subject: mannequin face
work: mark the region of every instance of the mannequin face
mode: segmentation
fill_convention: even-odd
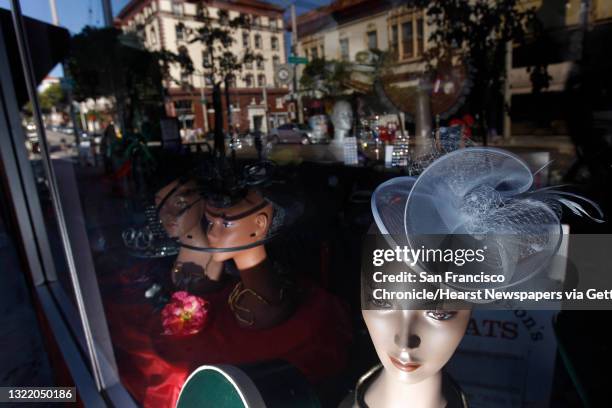
[[[171,238],[180,238],[199,226],[203,215],[204,204],[194,182],[190,181],[177,187],[179,183],[175,180],[158,191],[155,197],[155,203],[158,208],[165,196],[168,196],[159,210],[159,217],[166,232]]]
[[[227,208],[219,208],[207,205],[205,209],[205,214],[210,225],[207,232],[210,246],[214,248],[232,248],[252,244],[264,238],[268,232],[273,213],[272,205],[256,192],[250,191],[246,197],[234,206]],[[213,260],[220,262],[242,255],[252,249],[247,249],[243,251],[221,252],[213,254]]]
[[[363,316],[377,353],[386,372],[405,384],[415,384],[438,373],[448,361],[455,351],[465,332],[470,316],[470,310],[449,311],[423,310],[363,310]]]
[[[334,106],[331,119],[336,130],[349,130],[352,128],[352,124],[353,116],[351,107],[349,103],[345,101],[338,101]]]

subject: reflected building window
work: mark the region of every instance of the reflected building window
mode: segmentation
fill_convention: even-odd
[[[262,58],[256,60],[256,66],[258,70],[263,70],[264,68],[264,62]]]
[[[206,8],[202,3],[198,3],[197,5],[196,12],[196,17],[199,18],[204,18],[208,16],[208,12]]]
[[[398,26],[399,25],[395,24],[391,26],[390,41],[389,47],[391,52],[394,56],[397,60],[397,58],[399,54],[399,45],[398,30]]]
[[[250,36],[248,32],[243,32],[242,35],[242,43],[243,47],[249,47],[250,45]]]
[[[367,41],[368,49],[371,50],[378,49],[377,31],[375,30],[367,32]]]
[[[274,50],[278,50],[279,46],[279,42],[277,37],[276,36],[272,36],[271,39],[271,49]]]
[[[156,45],[157,43],[157,37],[155,27],[151,27],[150,29],[150,33],[149,38],[150,36],[150,42],[152,45]]]
[[[143,24],[138,24],[136,27],[135,33],[138,38],[141,41],[139,42],[144,42],[146,39],[146,34],[145,29]]]
[[[207,68],[207,69],[212,67],[212,61],[210,53],[207,51],[203,51],[202,54],[202,64],[203,68]]]
[[[174,101],[174,104],[175,110],[177,114],[181,114],[192,113],[193,111],[193,105],[192,100],[186,99],[184,100],[178,100]]]
[[[273,67],[277,67],[280,63],[280,59],[278,55],[274,55],[272,58]]]
[[[422,55],[424,51],[424,42],[425,44],[424,35],[424,22],[423,18],[418,18],[416,27],[417,31],[416,37],[417,49],[417,55]]]
[[[414,55],[414,42],[413,29],[413,25],[412,21],[402,23],[402,59],[412,58]]]
[[[172,11],[174,15],[179,16],[183,16],[184,13],[183,6],[182,2],[173,1],[172,4]]]
[[[261,36],[258,34],[257,33],[254,37],[254,47],[257,49],[261,49],[262,45]]]
[[[264,87],[266,84],[266,80],[265,75],[261,74],[259,75],[258,76],[258,86],[260,87]]]
[[[180,23],[175,26],[175,31],[176,39],[179,40],[184,40],[185,34],[185,26],[181,23]]]
[[[312,47],[310,51],[310,54],[313,60],[318,58],[318,51],[317,47]]]
[[[236,81],[236,77],[232,75],[228,77],[228,84],[229,88],[236,88],[237,86]]]
[[[422,11],[410,8],[402,11],[389,19],[390,28],[389,31],[389,45],[392,52],[401,60],[406,60],[421,57],[425,48],[425,23]]]
[[[244,79],[245,83],[245,87],[249,88],[253,87],[253,75],[249,74],[247,75],[246,75]]]
[[[342,39],[341,38],[339,42],[340,46],[340,59],[344,61],[349,61],[350,57],[349,50],[349,40],[346,38]]]

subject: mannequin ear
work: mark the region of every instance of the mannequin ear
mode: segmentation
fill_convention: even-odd
[[[263,232],[267,230],[269,220],[267,214],[263,213],[259,213],[255,218],[255,222],[258,232]]]

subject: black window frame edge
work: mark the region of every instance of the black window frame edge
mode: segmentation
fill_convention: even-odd
[[[45,318],[51,329],[80,396],[85,406],[93,406],[137,407],[137,405],[120,381],[100,385],[91,371],[93,363],[85,351],[86,341],[82,327],[78,323],[82,316],[70,301],[57,279],[43,216],[31,166],[27,156],[25,145],[25,136],[21,127],[19,113],[3,35],[0,28],[0,147],[0,174],[6,187],[8,202],[15,223],[17,236],[21,250],[22,261],[30,275]],[[12,10],[17,38],[22,33],[21,16],[18,1],[14,0]],[[94,340],[94,352],[99,361],[100,369],[107,374],[112,370],[112,365],[97,348]],[[31,66],[30,55],[21,53],[21,57],[26,56],[25,71],[27,81],[34,81],[27,73]],[[46,143],[46,135],[43,127],[37,126],[38,135],[42,143]],[[36,116],[37,104],[37,100],[32,103]],[[49,159],[48,150],[40,152]],[[27,85],[32,89],[32,82]],[[47,173],[47,177],[55,175]]]

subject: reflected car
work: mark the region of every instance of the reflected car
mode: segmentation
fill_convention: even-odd
[[[308,125],[300,124],[296,124],[288,123],[271,130],[268,136],[268,140],[273,143],[294,143],[309,144],[313,142],[313,130]]]
[[[69,126],[58,126],[57,131],[66,134],[74,134],[74,130],[73,127]]]

